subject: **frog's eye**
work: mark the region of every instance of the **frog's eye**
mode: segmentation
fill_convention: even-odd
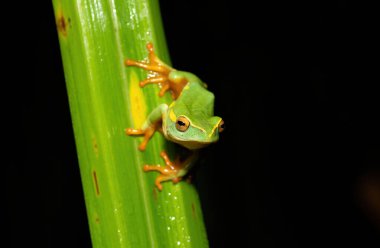
[[[185,132],[188,128],[190,124],[190,122],[186,117],[182,116],[181,116],[177,118],[176,124],[176,128],[178,131]]]
[[[225,128],[225,125],[223,120],[221,120],[219,124],[218,129],[219,133],[223,132]]]

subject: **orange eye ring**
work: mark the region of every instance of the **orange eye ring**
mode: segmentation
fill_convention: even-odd
[[[179,116],[177,119],[176,124],[176,129],[181,132],[185,132],[189,127],[190,126],[190,122],[187,118],[183,116]]]
[[[218,129],[219,133],[223,132],[225,128],[225,125],[223,120],[221,120],[219,124]]]

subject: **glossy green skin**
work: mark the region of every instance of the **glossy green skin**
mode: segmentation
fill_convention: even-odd
[[[169,80],[177,81],[181,79],[186,79],[188,82],[177,99],[168,106],[167,104],[162,104],[152,112],[148,118],[148,125],[162,118],[162,130],[165,137],[169,140],[185,147],[191,150],[196,150],[217,141],[219,137],[219,133],[218,126],[222,119],[218,116],[214,116],[214,94],[206,89],[204,84],[198,77],[191,73],[176,70],[169,73]],[[176,129],[176,121],[179,116],[185,116],[190,122],[190,126],[186,131],[182,132]]]

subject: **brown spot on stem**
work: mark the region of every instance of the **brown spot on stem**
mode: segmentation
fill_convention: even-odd
[[[94,169],[93,174],[93,180],[94,182],[96,195],[99,196],[100,194],[99,185],[98,183],[96,171]]]
[[[97,224],[101,223],[100,222],[99,216],[96,216],[95,219],[95,223]]]
[[[193,218],[197,218],[196,217],[195,204],[193,203],[192,202],[191,206]]]
[[[66,37],[67,35],[67,30],[69,25],[68,21],[65,17],[62,10],[59,10],[57,14],[56,23],[57,29],[59,33]]]
[[[99,154],[99,150],[96,138],[94,137],[92,141],[94,153],[95,153],[95,154],[97,158]]]

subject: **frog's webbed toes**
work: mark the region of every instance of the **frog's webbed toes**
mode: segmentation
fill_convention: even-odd
[[[161,151],[160,155],[165,162],[166,166],[154,165],[144,165],[143,169],[145,172],[152,171],[156,171],[160,173],[157,177],[155,181],[155,185],[161,192],[162,188],[161,182],[169,181],[171,180],[173,183],[177,183],[182,180],[182,176],[180,174],[180,169],[182,165],[180,163],[174,162],[171,161],[165,151]]]
[[[155,132],[157,128],[156,125],[152,125],[144,129],[140,129],[126,128],[125,131],[126,135],[131,136],[144,136],[143,140],[138,147],[138,148],[140,151],[144,151],[146,148],[147,144]]]

